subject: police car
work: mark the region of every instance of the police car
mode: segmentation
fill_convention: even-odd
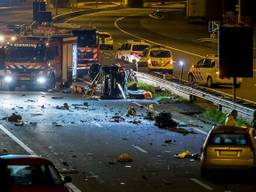
[[[152,71],[156,71],[163,72],[173,73],[173,62],[172,53],[170,50],[163,47],[156,46],[154,47],[148,48],[144,51],[143,55],[138,62],[138,66],[140,67],[143,66],[147,66],[148,70]]]
[[[113,40],[111,34],[107,32],[98,31],[97,34],[99,44],[101,48],[106,49],[106,48],[109,49],[113,49],[113,43],[114,45]]]
[[[192,83],[196,83],[204,85],[207,85],[208,87],[212,87],[215,85],[232,85],[233,83],[233,78],[223,77],[221,76],[219,72],[218,61],[218,57],[214,55],[207,55],[206,57],[198,61],[196,65],[192,65],[188,73],[188,81]],[[242,82],[242,78],[237,78],[237,82],[236,87],[239,88]]]
[[[150,44],[147,43],[142,41],[127,41],[117,50],[116,54],[116,58],[121,60],[129,62],[135,64],[138,62],[143,55],[145,49],[150,47]]]

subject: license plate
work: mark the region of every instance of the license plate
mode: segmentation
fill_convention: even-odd
[[[30,77],[20,77],[20,80],[30,80]]]
[[[238,152],[236,151],[220,151],[220,155],[223,156],[237,156],[238,154]]]

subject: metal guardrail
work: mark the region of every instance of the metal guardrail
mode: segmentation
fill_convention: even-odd
[[[254,103],[250,103],[247,101],[240,99],[239,98],[237,102],[233,102],[231,97],[224,94],[218,93],[220,92],[215,92],[211,89],[208,90],[207,88],[199,88],[201,87],[194,88],[193,85],[187,85],[183,83],[174,82],[166,80],[147,74],[139,72],[136,72],[136,76],[138,80],[139,81],[153,85],[158,87],[163,88],[188,100],[190,100],[194,97],[198,97],[206,100],[209,101],[218,106],[222,106],[224,108],[231,109],[229,110],[235,109],[244,117],[248,119],[252,119],[253,113],[256,109],[256,105]],[[200,90],[200,89],[204,89],[205,90]]]

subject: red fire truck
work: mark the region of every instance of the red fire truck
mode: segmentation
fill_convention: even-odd
[[[98,63],[100,60],[101,54],[100,47],[97,36],[97,32],[96,29],[79,29],[77,30],[73,30],[73,35],[77,37],[77,77],[80,78],[84,76],[84,75],[88,73],[88,69],[90,68],[91,64]]]
[[[57,81],[61,80],[62,74],[62,38],[56,37],[34,37],[23,37],[17,38],[15,42],[9,42],[3,45],[0,52],[1,56],[0,61],[1,74],[2,78],[2,83],[6,85],[10,90],[14,90],[16,87],[24,85],[29,89],[51,89],[55,87]]]

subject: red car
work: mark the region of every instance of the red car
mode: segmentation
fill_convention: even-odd
[[[44,158],[38,156],[26,155],[2,155],[0,158],[0,177],[1,191],[14,192],[68,192],[72,191],[65,187],[65,183],[71,182],[71,177],[64,177],[64,180],[63,180],[53,164],[48,160]]]

